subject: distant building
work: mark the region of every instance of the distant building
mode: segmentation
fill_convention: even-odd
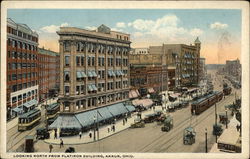
[[[195,86],[198,84],[199,80],[199,70],[200,64],[199,66],[200,56],[200,51],[201,43],[198,38],[194,41],[195,45],[175,44],[164,44],[161,46],[150,46],[149,49],[150,54],[154,55],[155,54],[159,55],[160,54],[164,55],[163,57],[162,55],[162,60],[163,64],[167,64],[169,66],[175,66],[176,68],[176,79],[176,86]]]
[[[132,50],[131,48],[130,54],[137,54],[135,55],[140,54],[149,54],[149,49],[147,48],[133,48]]]
[[[59,81],[60,75],[59,70],[60,72],[59,66],[60,62],[59,64],[60,57],[59,59],[59,53],[42,48],[38,48],[38,61],[39,83],[39,97],[40,101],[43,101],[50,97],[50,98],[54,96],[59,90]]]
[[[17,116],[17,115],[22,113],[27,112],[35,107],[38,102],[39,95],[38,86],[38,69],[37,65],[38,61],[38,54],[37,50],[38,44],[38,34],[30,29],[26,24],[20,24],[13,21],[12,19],[8,18],[7,21],[7,62],[7,70],[6,74],[7,78],[7,119],[10,119]]]
[[[131,65],[130,69],[131,89],[134,90],[139,90],[140,95],[143,96],[147,95],[149,93],[159,92],[166,91],[168,86],[167,79],[167,66],[159,65],[137,64],[139,65],[133,64],[135,65]]]
[[[201,80],[205,78],[207,72],[206,67],[205,60],[207,59],[204,58],[200,58],[200,62],[199,63],[200,65],[199,70],[199,74],[200,78],[199,79]]]
[[[241,81],[241,65],[239,59],[235,59],[237,60],[231,60],[233,61],[227,60],[226,63],[225,70],[226,74],[227,74],[235,78],[237,79],[235,80]]]

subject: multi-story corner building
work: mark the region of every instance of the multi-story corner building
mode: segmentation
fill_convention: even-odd
[[[236,80],[241,81],[241,65],[239,59],[235,59],[237,60],[231,60],[233,61],[228,60],[226,61],[225,70],[227,74],[235,78]]]
[[[34,108],[37,103],[39,95],[38,86],[38,65],[37,67],[38,59],[38,55],[37,51],[38,43],[38,33],[34,32],[25,24],[19,24],[13,21],[12,19],[8,18],[7,21],[7,71],[6,76],[7,74],[7,119],[10,119],[24,112],[28,112],[30,110]]]
[[[205,79],[206,73],[207,71],[205,62],[205,58],[200,58],[199,64],[200,64],[199,70],[199,74],[200,78],[198,79],[202,80]]]
[[[40,102],[45,100],[50,97],[54,97],[53,96],[59,89],[59,79],[60,75],[59,64],[59,53],[42,48],[38,48],[38,64],[39,88],[39,98]]]
[[[131,89],[134,90],[139,90],[140,95],[143,96],[147,95],[149,93],[166,91],[168,86],[167,77],[168,77],[167,72],[167,66],[165,65],[158,65],[138,64],[133,64],[135,65],[131,65],[130,69]]]
[[[131,48],[130,54],[149,54],[149,48],[133,48],[132,50]]]
[[[150,54],[162,54],[166,56],[162,58],[164,62],[165,63],[169,66],[175,66],[176,68],[176,86],[194,86],[198,84],[199,80],[199,69],[200,49],[201,43],[198,38],[194,41],[195,45],[175,44],[164,44],[161,46],[150,46],[149,49]]]
[[[100,25],[97,30],[88,30],[72,27],[61,27],[57,33],[60,37],[59,41],[60,45],[60,91],[59,95],[60,109],[60,114],[69,114],[83,112],[89,110],[107,106],[128,100],[128,96],[130,87],[129,83],[130,79],[129,61],[128,60],[130,48],[130,35],[124,33],[113,31],[104,25]]]

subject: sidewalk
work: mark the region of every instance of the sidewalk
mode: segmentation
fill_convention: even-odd
[[[111,126],[113,125],[106,125],[100,128],[99,129],[99,140],[101,140],[111,136],[129,128],[134,122],[134,120],[136,117],[137,116],[135,112],[132,116],[127,119],[127,124],[126,122],[124,126],[123,124],[123,120],[118,120],[115,125],[115,132],[111,131]],[[98,141],[97,138],[97,131],[96,134],[96,141],[94,141],[94,138],[93,131],[91,131],[92,133],[92,138],[89,137],[89,132],[85,133],[83,133],[81,138],[80,140],[79,135],[68,137],[61,137],[61,138],[63,141],[64,145],[71,145],[82,144],[86,144]],[[50,139],[45,139],[44,142],[48,144],[60,145],[60,138],[54,139],[54,131],[51,131],[50,134]],[[146,114],[149,114],[154,112],[155,111],[150,109],[146,111],[143,111],[142,114],[142,118],[144,118]],[[162,108],[161,106],[157,106],[156,105],[155,110],[162,110]],[[110,132],[108,132],[108,128],[110,128]]]

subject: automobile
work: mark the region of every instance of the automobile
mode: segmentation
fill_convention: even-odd
[[[183,134],[183,144],[186,145],[191,145],[196,142],[195,141],[196,132],[195,132],[193,127],[189,126],[190,127],[185,128]]]
[[[220,136],[221,135],[223,131],[222,126],[221,124],[214,124],[213,127],[213,135]]]
[[[173,117],[169,115],[168,115],[164,121],[163,124],[165,125],[160,129],[163,131],[167,131],[165,132],[171,131],[169,130],[173,128]]]
[[[143,119],[145,123],[151,123],[155,121],[157,117],[157,114],[156,113],[153,113],[145,115],[145,118]]]
[[[145,127],[145,125],[144,121],[137,117],[136,119],[135,117],[134,123],[131,124],[131,128],[141,128]]]
[[[40,140],[39,139],[45,140],[43,139],[47,139],[51,136],[50,135],[46,128],[37,128],[36,131],[36,139]]]
[[[156,115],[155,113],[156,118],[157,117],[160,117],[163,113],[163,111],[161,110],[155,110]]]
[[[65,153],[74,153],[75,152],[75,148],[73,147],[68,147],[65,151]]]

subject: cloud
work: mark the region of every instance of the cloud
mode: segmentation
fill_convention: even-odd
[[[126,26],[127,25],[123,22],[118,22],[117,24],[116,22],[116,27],[121,28],[125,28]]]
[[[223,24],[219,22],[214,22],[216,23],[210,24],[210,28],[213,29],[218,29],[216,30],[223,29],[224,29],[228,27],[228,24]]]
[[[115,31],[122,32],[124,30],[116,28],[111,28],[111,31]]]
[[[63,23],[60,25],[53,25],[45,26],[39,29],[43,32],[50,33],[54,33],[59,30],[60,27],[66,27],[70,25],[67,23]]]
[[[96,30],[98,28],[94,26],[87,26],[86,29],[91,30]]]
[[[130,26],[138,30],[142,31],[146,31],[152,29],[153,25],[154,25],[154,21],[150,20],[136,19],[138,20],[136,20],[132,22],[128,23],[128,26]]]
[[[132,35],[135,37],[142,37],[144,34],[140,32],[136,32]]]
[[[198,28],[195,28],[190,30],[190,35],[195,36],[199,36],[203,34],[203,30],[202,30]]]

